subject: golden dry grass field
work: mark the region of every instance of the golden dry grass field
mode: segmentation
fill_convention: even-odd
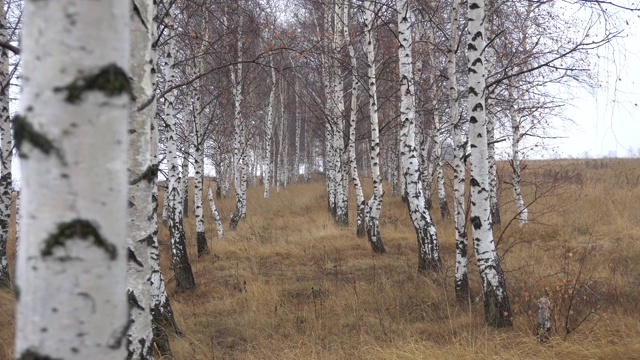
[[[387,189],[383,204],[381,231],[388,253],[374,256],[366,240],[355,237],[355,208],[350,209],[352,225],[348,228],[336,228],[326,208],[325,188],[320,179],[309,184],[292,185],[264,201],[261,186],[249,189],[247,218],[234,233],[226,228],[235,203],[232,197],[217,201],[225,226],[225,237],[219,240],[207,205],[207,235],[212,253],[197,259],[193,213],[185,220],[191,260],[197,284],[195,292],[176,293],[169,260],[168,230],[162,227],[159,234],[163,268],[176,318],[184,336],[171,339],[175,359],[606,359],[640,359],[640,159],[583,160],[529,161],[524,174],[524,194],[530,205],[531,223],[523,228],[511,220],[515,214],[507,163],[500,163],[502,224],[494,228],[506,275],[514,318],[514,328],[497,330],[484,326],[477,271],[473,260],[469,268],[473,297],[465,304],[456,304],[453,291],[453,274],[455,255],[452,219],[441,219],[437,207],[431,212],[436,220],[444,265],[442,272],[424,277],[417,274],[417,245],[405,204]],[[12,358],[14,298],[11,292],[0,291],[0,359]],[[536,319],[536,300],[544,295],[552,300],[553,335],[543,344],[533,335]],[[370,195],[370,184],[364,195]]]

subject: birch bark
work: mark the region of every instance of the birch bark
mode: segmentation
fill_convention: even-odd
[[[8,50],[3,47],[0,51],[0,131],[1,141],[0,164],[0,288],[9,287],[11,284],[7,255],[7,243],[9,232],[9,228],[11,213],[12,191],[12,171],[11,173],[13,148],[12,141],[12,133],[9,108],[9,91],[11,76],[9,72],[9,63]],[[6,16],[4,8],[4,0],[0,4],[0,42],[9,43],[9,33]]]
[[[380,170],[380,143],[378,115],[377,88],[375,54],[375,47],[373,33],[373,29],[375,25],[375,18],[374,3],[369,0],[364,0],[364,6],[365,28],[367,59],[369,90],[369,106],[371,129],[371,142],[370,157],[373,186],[373,194],[368,202],[366,210],[366,225],[369,242],[374,252],[378,253],[382,253],[386,252],[381,236],[379,226],[379,221],[382,204],[383,192],[381,175]]]
[[[459,20],[460,0],[453,0],[453,4],[451,16],[451,29],[447,53],[448,95],[451,133],[453,138],[454,148],[453,170],[454,174],[453,187],[454,219],[456,246],[456,264],[454,280],[454,286],[457,300],[464,301],[469,299],[468,265],[468,244],[466,228],[465,201],[465,185],[466,169],[465,164],[466,142],[463,136],[463,122],[459,113],[459,105],[458,88],[456,76],[456,52],[459,35]]]
[[[366,204],[358,171],[356,160],[356,125],[358,105],[359,83],[357,77],[357,61],[354,48],[349,33],[348,26],[344,26],[344,35],[347,42],[351,65],[352,78],[351,97],[351,108],[349,122],[349,146],[348,151],[349,157],[350,173],[356,195],[356,206],[357,210],[356,221],[356,233],[358,237],[365,237],[365,214]],[[349,11],[348,6],[345,12],[348,16]]]
[[[169,341],[169,336],[171,333],[176,334],[180,332],[176,324],[163,277],[161,272],[159,259],[158,228],[158,218],[157,213],[159,196],[156,176],[152,189],[152,207],[154,216],[151,217],[152,229],[152,239],[150,252],[151,268],[150,284],[151,288],[150,311],[152,319],[152,328],[154,345],[162,357],[167,356],[171,358],[173,357]],[[160,163],[158,154],[159,140],[158,124],[155,120],[150,123],[150,151],[152,164],[159,168]],[[158,64],[157,35],[157,29],[160,25],[158,16],[155,16],[152,28],[152,37],[154,40],[152,44],[153,64],[158,68]],[[152,77],[154,90],[156,87],[156,76]],[[157,1],[153,0],[157,11]]]
[[[238,26],[237,37],[237,64],[231,68],[231,78],[233,87],[234,103],[234,158],[235,178],[234,185],[236,193],[236,208],[230,219],[230,229],[235,230],[240,220],[246,218],[246,195],[248,171],[248,164],[246,144],[245,126],[242,112],[243,92],[243,69],[242,65],[243,51],[242,17],[240,17]]]
[[[129,0],[111,0],[91,2],[79,0],[29,1],[25,2],[22,57],[23,72],[22,115],[15,119],[16,146],[21,156],[22,193],[23,197],[21,239],[30,239],[21,245],[16,268],[18,293],[16,325],[15,356],[20,359],[123,359],[126,354],[125,340],[128,324],[126,291],[127,185],[127,125],[131,95],[131,86],[127,72],[129,61]]]
[[[194,118],[195,146],[194,153],[195,157],[194,166],[194,213],[196,224],[196,236],[197,250],[198,258],[209,251],[205,231],[205,224],[203,210],[203,194],[204,172],[205,147],[207,136],[204,132],[204,118],[202,114],[201,93],[201,80],[195,81],[194,98]],[[209,39],[208,19],[205,12],[203,21],[204,31],[204,38],[200,47],[199,57],[196,61],[195,69],[198,74],[202,74],[204,69],[203,58]]]
[[[412,15],[408,0],[396,0],[397,12],[399,47],[398,46],[401,103],[400,107],[401,123],[401,139],[404,139],[401,155],[403,170],[403,181],[405,188],[408,207],[411,219],[416,232],[419,251],[418,271],[422,273],[440,268],[439,246],[435,227],[429,212],[425,207],[425,200],[422,190],[420,175],[419,153],[415,143],[415,88],[413,79],[412,34]]]
[[[208,192],[208,196],[210,207],[216,226],[218,238],[223,238],[224,234],[224,232],[220,217],[215,204],[213,194],[210,187],[209,186]]]
[[[490,326],[501,327],[512,326],[512,317],[504,275],[497,254],[493,238],[490,208],[488,156],[487,141],[487,123],[485,111],[485,67],[483,61],[483,51],[485,47],[484,34],[484,0],[471,0],[468,4],[468,44],[467,48],[469,83],[469,136],[471,151],[470,155],[471,167],[470,181],[471,205],[471,223],[473,230],[473,239],[475,253],[480,275],[484,299],[485,321]]]
[[[522,135],[520,131],[520,118],[516,108],[517,96],[514,95],[513,90],[513,85],[511,81],[509,81],[509,88],[508,92],[510,105],[509,110],[509,115],[511,123],[512,137],[512,145],[511,143],[512,156],[510,163],[512,170],[512,184],[517,212],[518,210],[517,217],[521,226],[528,224],[528,211],[522,194],[521,185],[520,151],[519,146]]]
[[[169,226],[171,241],[172,263],[176,281],[176,285],[179,290],[189,290],[195,288],[195,281],[188,257],[185,232],[183,224],[181,184],[177,152],[177,145],[175,124],[174,107],[175,93],[169,92],[165,97],[165,122],[167,142],[167,160],[169,168],[167,181],[169,194]],[[169,39],[166,56],[167,62],[165,70],[167,82],[167,87],[169,88],[176,82],[174,68],[175,61],[174,46],[174,40],[171,36],[174,28],[173,20],[169,14],[167,21],[167,35]]]
[[[264,198],[268,200],[270,191],[270,179],[272,167],[271,166],[272,157],[271,157],[273,137],[273,111],[275,100],[275,95],[277,87],[276,80],[276,74],[272,59],[270,59],[271,70],[272,86],[269,99],[269,103],[267,113],[266,142],[265,158],[264,183]]]
[[[132,85],[134,100],[131,105],[131,114],[129,122],[129,206],[128,213],[129,223],[127,280],[128,280],[127,291],[129,307],[130,326],[127,333],[127,359],[150,359],[153,337],[150,307],[151,293],[151,261],[150,254],[154,230],[153,219],[156,215],[152,203],[153,190],[157,176],[157,168],[151,157],[151,125],[155,120],[156,110],[155,93],[155,62],[152,43],[155,39],[152,26],[155,13],[155,5],[152,0],[134,0],[131,4],[131,56],[130,61]]]

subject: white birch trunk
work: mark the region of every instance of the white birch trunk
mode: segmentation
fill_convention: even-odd
[[[155,40],[152,29],[155,7],[153,0],[134,0],[132,4],[131,19],[131,75],[134,100],[131,105],[131,114],[129,124],[129,209],[128,264],[127,269],[128,281],[127,292],[129,303],[130,325],[127,335],[127,359],[150,359],[151,355],[153,336],[150,306],[151,294],[151,263],[150,252],[155,230],[152,218],[156,216],[152,202],[153,190],[157,176],[157,168],[151,157],[151,126],[155,119],[156,112],[155,91],[155,59],[151,43]]]
[[[356,206],[357,210],[356,221],[356,233],[358,237],[365,237],[365,214],[366,204],[356,162],[356,122],[357,118],[359,85],[357,77],[357,61],[354,48],[349,33],[348,26],[344,26],[344,33],[345,39],[348,43],[348,48],[351,65],[352,78],[351,97],[351,108],[349,122],[349,144],[348,153],[349,157],[350,173],[356,195]],[[344,11],[348,16],[349,10],[348,8]]]
[[[172,354],[169,341],[169,334],[180,332],[175,322],[172,309],[160,267],[158,236],[158,219],[157,215],[159,195],[158,194],[157,177],[153,179],[152,196],[152,209],[154,214],[151,218],[152,230],[153,228],[150,253],[151,269],[151,275],[149,279],[151,288],[150,311],[152,318],[152,324],[153,340],[154,346],[162,357],[166,356],[172,358]],[[158,153],[159,143],[159,137],[158,124],[155,118],[150,125],[150,151],[152,164],[155,164],[156,168],[160,166]],[[152,46],[153,64],[159,68],[158,59],[157,42],[153,41]],[[159,18],[155,15],[153,24],[151,27],[152,39],[156,39]],[[152,76],[153,88],[156,88],[156,77]],[[157,15],[157,4],[154,2],[155,9]]]
[[[209,186],[208,192],[208,196],[210,207],[216,226],[218,238],[223,238],[224,234],[224,232],[221,220],[215,204],[213,194],[210,187]]]
[[[471,151],[470,155],[471,167],[470,181],[471,205],[471,223],[473,230],[473,236],[474,248],[482,285],[485,313],[485,321],[489,326],[503,327],[512,325],[512,318],[504,275],[497,254],[493,238],[490,208],[488,151],[485,106],[485,67],[483,63],[483,51],[485,47],[484,32],[484,0],[471,0],[468,4],[468,51],[469,97],[468,101],[469,113],[469,136]]]
[[[180,188],[181,200],[180,202],[182,207],[181,211],[183,217],[189,217],[189,209],[188,204],[189,194],[189,158],[191,155],[191,139],[193,131],[193,123],[195,115],[192,110],[190,101],[187,102],[190,103],[186,106],[184,130],[185,129],[181,163],[181,177]]]
[[[334,20],[332,69],[333,73],[332,91],[334,108],[334,122],[333,141],[335,152],[336,200],[336,215],[335,219],[337,224],[344,227],[348,226],[349,219],[348,212],[348,158],[345,152],[344,135],[344,127],[345,123],[344,116],[345,112],[344,95],[344,83],[341,68],[338,60],[341,56],[341,51],[344,45],[345,40],[344,36],[345,20],[345,1],[337,1],[334,6]]]
[[[500,224],[501,220],[499,208],[499,198],[497,172],[495,153],[495,146],[494,142],[495,138],[495,115],[489,114],[494,107],[494,99],[487,96],[486,105],[487,121],[487,135],[486,140],[488,144],[488,155],[489,177],[489,189],[490,199],[491,217],[493,225]],[[488,73],[492,72],[496,65],[496,56],[495,52],[490,46],[485,49]]]
[[[403,178],[402,183],[404,183],[410,216],[416,233],[419,251],[418,271],[422,273],[441,268],[436,230],[429,212],[425,207],[425,200],[422,190],[422,184],[420,178],[419,152],[415,143],[415,134],[416,130],[415,121],[415,88],[413,79],[412,36],[412,29],[410,5],[408,0],[398,0],[396,3],[398,15],[398,30],[399,46],[398,50],[399,62],[400,88],[401,106],[400,104],[402,149],[401,154],[401,160],[403,168]]]
[[[9,228],[11,213],[12,191],[12,171],[11,173],[13,147],[12,142],[12,133],[9,108],[9,96],[10,80],[8,50],[3,47],[0,51],[0,131],[1,141],[0,164],[0,288],[8,288],[11,284],[7,254],[7,243],[9,232]],[[9,33],[3,0],[0,4],[0,42],[9,43]]]
[[[162,221],[164,224],[168,224],[169,218],[170,206],[168,186],[165,189],[163,199],[162,217]],[[168,182],[165,178],[165,184],[168,184]]]
[[[432,136],[426,135],[428,136],[424,136],[421,146],[421,157],[423,160],[422,168],[424,180],[423,184],[424,188],[425,200],[425,205],[428,210],[431,210],[432,206],[432,200],[431,202],[432,193],[433,181],[435,165],[434,154],[434,142]]]
[[[285,175],[284,168],[286,163],[285,156],[285,150],[286,145],[285,138],[286,121],[285,114],[284,97],[285,85],[284,81],[281,81],[280,86],[280,90],[279,95],[280,99],[279,124],[278,145],[277,162],[277,171],[276,188],[277,192],[280,192],[280,188],[284,185],[285,180],[284,179]]]
[[[443,129],[445,125],[440,123],[440,115],[435,113],[435,123],[436,129],[434,135],[434,152],[433,161],[435,169],[435,174],[438,198],[438,202],[441,216],[444,219],[450,217],[450,213],[446,196],[444,180],[443,162],[442,155],[442,147],[444,142]]]
[[[20,236],[21,229],[20,231],[21,225],[20,219],[21,217],[21,192],[19,188],[16,192],[15,207],[15,223],[14,236],[15,240],[14,259],[16,259],[18,251],[20,251],[20,246],[21,244],[19,234]]]
[[[450,116],[450,124],[454,149],[453,170],[454,174],[453,187],[454,222],[456,245],[456,265],[454,279],[454,286],[457,300],[467,301],[469,297],[468,265],[468,244],[466,228],[465,199],[465,185],[466,169],[465,165],[466,147],[466,142],[463,138],[463,124],[459,112],[458,88],[456,77],[456,49],[458,44],[459,32],[458,28],[459,20],[460,0],[453,0],[453,5],[451,17],[451,30],[447,52],[448,96]]]
[[[494,142],[495,138],[495,116],[487,116],[487,131],[488,153],[489,175],[489,187],[492,224],[495,225],[501,223],[501,219],[499,207],[499,200],[496,158],[495,157],[495,146]],[[490,101],[487,108],[493,108]]]
[[[205,254],[209,251],[205,231],[205,225],[203,209],[203,193],[204,173],[205,147],[207,136],[204,132],[204,118],[202,114],[201,95],[201,80],[195,81],[194,98],[194,118],[195,146],[194,153],[195,157],[194,162],[194,213],[196,225],[196,233],[197,253],[199,257]],[[204,69],[203,60],[204,53],[209,41],[209,37],[208,18],[205,11],[203,22],[205,29],[204,38],[200,47],[199,57],[196,61],[196,70],[197,74],[202,74]]]
[[[174,318],[172,309],[160,267],[159,256],[159,246],[157,237],[158,229],[157,208],[158,210],[158,192],[157,183],[155,181],[152,192],[152,206],[154,215],[151,220],[153,229],[150,254],[151,264],[151,275],[150,279],[151,289],[151,301],[150,306],[151,310],[154,344],[161,356],[172,356],[169,340],[169,333],[178,333],[179,331]],[[158,150],[158,124],[154,121],[151,125],[151,155],[152,163],[159,167]],[[157,52],[154,48],[154,56],[157,58]],[[155,37],[155,25],[153,31]],[[157,65],[157,59],[153,62]]]
[[[275,67],[273,67],[273,62],[270,58],[271,70],[272,86],[269,99],[269,103],[267,113],[266,144],[265,156],[264,179],[263,178],[264,186],[264,198],[268,200],[270,191],[270,179],[272,167],[271,166],[271,157],[273,137],[273,115],[275,99],[275,95],[277,88]]]
[[[176,287],[180,290],[189,290],[195,288],[195,281],[188,257],[182,212],[183,208],[181,189],[181,179],[178,162],[174,103],[175,95],[172,91],[165,96],[165,122],[167,142],[167,149],[168,175],[167,182],[168,186],[170,210],[169,213],[169,226],[171,242],[172,261],[176,282]],[[167,35],[169,39],[166,56],[167,62],[165,72],[166,72],[167,86],[169,88],[176,82],[174,68],[175,59],[174,48],[174,40],[171,36],[173,31],[173,20],[169,14],[167,21]]]
[[[299,180],[300,168],[300,145],[301,127],[301,123],[300,108],[298,102],[298,82],[297,77],[294,81],[294,99],[296,111],[295,124],[296,122],[295,141],[295,152],[293,173],[294,181],[297,184]]]
[[[369,107],[371,127],[371,142],[370,157],[373,186],[373,194],[368,202],[366,210],[366,218],[368,238],[374,252],[381,253],[386,252],[381,236],[379,226],[379,221],[381,210],[383,194],[382,182],[380,170],[380,140],[378,118],[378,110],[376,78],[375,47],[373,33],[373,29],[375,21],[374,3],[369,0],[364,0],[366,46],[369,89]]]
[[[516,109],[516,104],[517,98],[513,93],[513,89],[511,81],[509,81],[509,103],[510,101],[509,116],[511,121],[512,137],[512,142],[511,147],[512,153],[512,157],[510,162],[512,170],[512,184],[517,212],[517,218],[520,222],[520,226],[525,226],[528,222],[528,210],[522,195],[521,186],[520,150],[519,146],[522,135],[520,132],[520,118]]]
[[[22,193],[23,197],[21,239],[30,239],[21,245],[16,267],[17,295],[15,357],[19,359],[123,359],[126,355],[126,336],[129,323],[126,294],[127,182],[127,126],[132,87],[128,79],[130,2],[124,0],[88,1],[76,0],[54,1],[30,1],[25,3],[22,58],[23,76],[21,104],[24,113],[15,119],[16,145],[21,156]]]
[[[235,179],[234,183],[236,195],[236,209],[232,215],[230,221],[230,230],[235,230],[240,220],[246,217],[246,196],[248,169],[246,143],[245,126],[242,112],[243,92],[243,69],[242,64],[243,52],[242,41],[243,35],[242,30],[242,17],[239,17],[238,31],[237,36],[237,64],[231,68],[231,78],[233,87],[234,101],[234,159]]]

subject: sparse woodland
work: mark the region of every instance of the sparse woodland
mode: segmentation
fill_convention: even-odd
[[[636,5],[594,1],[563,2],[478,0],[317,1],[83,0],[37,1],[4,0],[0,18],[0,161],[0,359],[311,359],[608,358],[633,359],[640,355],[640,162],[636,159],[530,160],[531,150],[542,148],[562,116],[574,86],[598,87],[592,50],[613,45],[626,29],[621,15],[640,11]],[[19,172],[11,174],[12,162],[19,158]]]

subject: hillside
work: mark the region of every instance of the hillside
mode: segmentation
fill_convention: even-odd
[[[469,266],[473,298],[466,304],[457,304],[453,292],[453,271],[455,254],[452,219],[441,220],[436,207],[431,213],[436,219],[444,266],[443,272],[424,277],[417,274],[417,245],[405,204],[387,188],[382,210],[381,231],[388,253],[374,256],[366,240],[355,237],[355,209],[350,207],[351,227],[337,228],[327,211],[324,183],[319,178],[308,184],[294,184],[264,200],[261,186],[249,188],[247,218],[234,233],[226,228],[235,203],[233,196],[216,203],[225,223],[225,238],[218,239],[207,203],[207,236],[213,253],[196,258],[194,214],[184,220],[192,264],[198,288],[194,292],[176,293],[171,270],[167,228],[160,228],[161,262],[177,321],[184,335],[171,340],[175,359],[554,359],[640,359],[640,203],[640,159],[584,160],[530,161],[525,172],[525,197],[530,206],[531,224],[521,229],[513,218],[514,214],[507,162],[500,164],[502,223],[494,231],[505,270],[514,314],[513,329],[496,330],[484,327],[476,264]],[[0,291],[0,359],[12,358],[14,294]],[[547,295],[553,303],[553,333],[550,340],[541,344],[533,334],[536,320],[536,299]],[[370,183],[364,194],[371,195]]]

